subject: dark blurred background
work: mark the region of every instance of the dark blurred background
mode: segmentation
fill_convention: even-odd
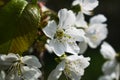
[[[104,14],[107,18],[108,19],[106,23],[108,24],[108,29],[109,33],[107,39],[105,41],[109,42],[115,49],[118,52],[120,52],[120,0],[99,0],[99,5],[98,7],[94,9],[94,15],[100,14]],[[88,49],[84,55],[85,56],[89,56],[91,57],[90,66],[85,70],[85,74],[82,78],[82,80],[98,80],[98,76],[99,77],[103,74],[101,70],[102,64],[103,64],[105,60],[103,58],[100,54],[100,46],[96,49],[92,49],[88,48]],[[57,12],[58,11],[62,8],[66,8],[70,9],[71,8],[71,4],[73,0],[43,0],[46,2],[46,6],[51,9]],[[48,75],[50,71],[48,70],[55,68],[55,65],[57,64],[52,64],[54,60],[55,59],[51,59],[52,55],[48,55],[47,53],[47,57],[46,55],[44,59],[45,61],[45,72],[46,70],[45,74]],[[61,78],[60,80],[66,80],[62,78]],[[46,76],[45,79],[46,80]]]

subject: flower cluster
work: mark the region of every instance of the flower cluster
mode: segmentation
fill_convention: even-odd
[[[38,80],[38,78],[42,75],[40,70],[37,68],[41,68],[41,64],[40,64],[38,59],[34,56],[26,56],[22,57],[17,54],[10,53],[7,55],[0,55],[0,68],[1,72],[0,77],[1,79],[0,80]],[[3,71],[7,71],[6,73]]]
[[[80,80],[82,75],[84,74],[84,69],[89,66],[89,62],[87,62],[91,60],[90,59],[89,57],[85,58],[85,57],[81,55],[81,56],[76,55],[72,55],[67,57],[62,61],[57,65],[57,66],[50,74],[48,78],[48,80],[55,80],[59,79],[60,75],[61,77],[62,71],[66,76],[66,77],[70,78],[72,80]]]
[[[105,59],[108,59],[104,64],[102,68],[104,75],[99,78],[99,80],[119,80],[120,78],[120,54],[116,53],[116,51],[106,42],[101,42],[106,39],[108,34],[107,23],[106,25],[107,18],[102,14],[100,14],[93,16],[93,10],[98,6],[99,2],[98,0],[74,0],[72,3],[72,9],[67,10],[69,9],[65,8],[61,9],[57,13],[51,10],[42,4],[42,2],[37,2],[37,0],[20,0],[20,4],[19,5],[19,1],[11,0],[10,2],[4,10],[8,10],[4,12],[10,12],[9,11],[9,5],[11,10],[11,4],[15,4],[15,7],[17,4],[19,9],[18,12],[17,11],[17,7],[15,11],[10,13],[13,15],[12,13],[19,13],[20,12],[19,16],[20,22],[16,17],[15,20],[18,20],[19,24],[17,24],[19,28],[14,30],[16,30],[20,29],[21,32],[16,33],[16,34],[11,37],[11,33],[6,39],[5,37],[6,42],[2,46],[5,47],[10,48],[9,53],[5,54],[0,54],[0,80],[39,80],[41,76],[44,76],[40,70],[42,66],[42,65],[37,57],[33,55],[24,55],[26,54],[23,54],[28,51],[25,49],[32,48],[28,52],[33,53],[37,52],[41,54],[37,54],[43,57],[45,50],[47,49],[49,53],[54,53],[55,55],[55,59],[58,64],[50,73],[47,78],[47,80],[59,80],[59,79],[63,74],[67,79],[68,80],[81,80],[81,79],[84,74],[85,70],[90,64],[91,57],[84,57],[85,51],[87,50],[88,46],[95,49],[96,48],[102,43],[100,51],[102,55]],[[86,20],[86,16],[91,16],[88,21]],[[21,24],[25,26],[25,30],[21,28]],[[15,43],[10,43],[8,47],[9,40],[10,41]],[[0,50],[4,50],[3,49],[0,44]],[[37,30],[33,28],[37,25]],[[75,7],[79,8],[79,10],[73,10],[76,9]],[[34,43],[30,43],[33,41],[31,40],[35,40]],[[17,54],[13,52],[17,52],[21,52]],[[2,25],[2,29],[4,27],[3,23]],[[4,40],[3,38],[2,42],[0,41],[1,44]],[[18,41],[19,45],[16,45]],[[39,7],[36,5],[39,4]],[[28,45],[33,45],[34,46],[30,46]],[[0,14],[4,14],[2,13],[0,12]],[[30,29],[28,28],[30,25]],[[38,48],[39,46],[40,44],[40,48]],[[36,51],[34,52],[34,48]],[[13,23],[10,24],[14,24],[14,21]],[[28,30],[25,32],[23,31]],[[22,47],[23,44],[23,49]]]
[[[58,12],[58,16],[59,20],[58,24],[53,20],[48,22],[47,26],[44,29],[43,27],[43,31],[50,39],[48,45],[53,51],[57,56],[62,56],[65,52],[73,54],[83,53],[86,49],[87,47],[87,43],[92,48],[96,48],[101,42],[103,40],[107,37],[108,32],[106,26],[108,25],[104,23],[107,20],[105,16],[101,14],[95,16],[91,18],[89,23],[88,24],[86,20],[85,22],[84,15],[84,10],[79,11],[79,13],[78,14],[73,12],[72,10],[62,9]],[[86,9],[85,11],[88,12],[92,10],[97,6],[98,2],[99,1],[95,0],[92,3],[92,0],[90,0],[90,2],[87,0],[77,0],[73,2],[74,5],[79,3],[81,8]],[[88,8],[91,4],[91,8],[87,9],[85,5],[85,4],[89,4]],[[76,42],[78,42],[80,46],[78,46]],[[80,45],[83,44],[82,46]]]
[[[120,74],[120,54],[117,54],[116,52],[111,45],[106,42],[104,42],[101,46],[101,50],[100,51],[104,58],[108,60],[108,61],[105,62],[102,68],[103,73],[104,71],[104,76],[102,76],[101,75],[100,80],[115,80],[113,79],[118,80],[119,80]]]
[[[46,48],[47,48],[49,52],[53,52],[59,57],[61,61],[57,66],[50,74],[48,78],[48,80],[58,80],[63,71],[66,77],[70,78],[72,80],[79,80],[82,78],[80,77],[84,75],[84,69],[89,66],[90,57],[86,58],[83,55],[83,54],[87,49],[88,44],[91,48],[95,48],[100,45],[101,42],[106,38],[108,33],[106,21],[107,20],[105,16],[101,14],[99,14],[90,18],[90,20],[88,23],[85,19],[85,16],[83,15],[91,15],[94,8],[96,8],[98,5],[98,1],[96,0],[74,0],[72,4],[72,6],[76,6],[77,4],[80,8],[80,12],[79,10],[76,14],[74,11],[66,9],[67,8],[61,9],[60,9],[57,16],[59,20],[58,21],[52,20],[48,21],[48,24],[43,29],[44,34],[48,37]],[[67,57],[62,57],[64,55]],[[69,56],[68,54],[69,52]]]

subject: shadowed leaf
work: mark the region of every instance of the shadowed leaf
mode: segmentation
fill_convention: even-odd
[[[10,53],[8,52],[17,53],[22,53],[28,49],[33,42],[36,36],[37,31],[37,27],[39,23],[40,19],[40,12],[39,8],[36,4],[28,3],[24,0],[12,0],[6,4],[0,11],[0,39],[1,37],[0,42],[0,53]]]

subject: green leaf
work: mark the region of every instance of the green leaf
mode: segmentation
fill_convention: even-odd
[[[36,36],[37,30],[37,26],[39,25],[40,19],[40,11],[38,6],[36,5],[27,3],[25,0],[12,0],[4,6],[0,11],[0,53],[2,53],[6,54],[11,52],[14,53],[22,53],[28,49],[32,44]]]
[[[38,4],[37,3],[38,0],[32,0],[33,5],[34,4]]]

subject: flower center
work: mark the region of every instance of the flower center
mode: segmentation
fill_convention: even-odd
[[[17,60],[12,63],[8,70],[8,73],[12,73],[8,75],[14,74],[18,74],[16,75],[21,76],[22,75],[21,66],[24,65],[22,61],[22,60],[21,56],[20,59]]]
[[[58,28],[55,35],[55,38],[60,39],[62,39],[64,36],[64,31],[65,30],[61,29]]]
[[[80,60],[78,59],[74,61],[72,61],[66,60],[65,73],[66,74],[70,77],[72,76],[71,72],[73,72],[78,75],[80,75],[81,70],[80,65]]]

